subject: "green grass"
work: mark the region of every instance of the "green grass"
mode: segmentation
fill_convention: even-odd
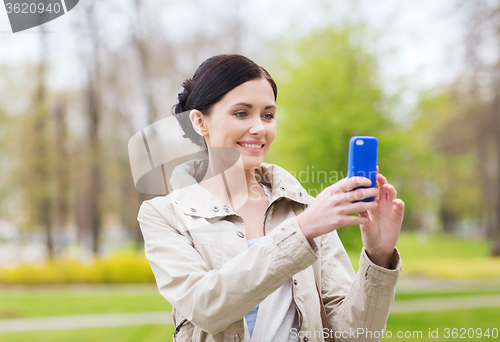
[[[476,309],[400,314],[392,314],[389,318],[387,325],[387,331],[391,331],[394,337],[398,331],[407,332],[422,332],[422,338],[405,338],[406,341],[439,341],[470,340],[464,339],[445,338],[445,328],[469,329],[470,328],[483,330],[495,328],[500,329],[500,310],[496,307],[486,309]],[[133,327],[99,328],[42,331],[22,333],[8,333],[0,334],[0,341],[5,342],[25,342],[29,341],[46,342],[85,342],[89,341],[98,342],[110,341],[117,342],[167,342],[172,341],[173,325],[146,325]],[[429,330],[436,331],[437,328],[439,334],[437,339],[428,339]],[[494,341],[499,339],[488,338],[474,338],[473,340],[489,340]],[[384,338],[380,341],[386,341],[395,339]]]
[[[159,311],[170,311],[171,307],[159,293],[154,283],[148,284],[106,285],[81,285],[0,287],[0,318],[17,318],[84,314]],[[403,232],[397,244],[403,260],[403,277],[423,276],[424,280],[428,278],[474,279],[495,278],[500,279],[500,259],[488,258],[488,241],[460,238],[436,234],[425,236]],[[391,314],[386,328],[395,334],[399,331],[422,331],[422,338],[418,341],[451,341],[459,339],[445,338],[445,328],[500,329],[500,308],[477,309]],[[85,341],[142,342],[165,342],[172,341],[173,325],[145,325],[140,326],[41,331],[20,333],[0,333],[0,342],[22,342],[26,341],[49,342]],[[480,281],[443,281],[430,286],[415,287],[419,282],[405,284],[396,291],[396,301],[424,298],[436,298],[485,294],[499,294],[500,289],[493,286],[498,280],[492,282]],[[357,271],[360,250],[348,251],[354,267]],[[439,339],[428,339],[429,330],[439,330]],[[472,339],[475,340],[495,340],[492,338]]]
[[[154,285],[127,285],[97,286],[67,286],[45,287],[0,288],[0,318],[15,318],[69,315],[103,313],[115,313],[161,311],[171,311],[171,306],[159,293]]]
[[[0,341],[5,342],[98,342],[163,342],[172,341],[172,337],[174,330],[173,325],[144,325],[142,326],[104,328],[94,328],[67,330],[53,330],[19,333],[6,333],[0,334]]]
[[[387,323],[387,331],[391,331],[393,335],[393,339],[385,338],[380,341],[385,341],[394,340],[398,331],[406,332],[407,331],[422,331],[422,338],[417,338],[403,339],[406,341],[455,341],[482,340],[498,341],[500,334],[497,339],[491,338],[475,338],[471,339],[467,338],[445,338],[445,328],[452,329],[457,327],[458,331],[462,328],[467,329],[471,328],[484,330],[495,328],[500,331],[500,308],[484,308],[480,309],[471,309],[463,310],[443,311],[400,314],[392,314]],[[429,339],[429,329],[434,332],[437,328],[439,338],[435,339]]]
[[[8,287],[0,288],[0,313],[9,310],[22,313],[21,317],[106,313],[133,312],[171,310],[170,306],[159,294],[155,285],[117,285],[109,286],[99,285],[43,287]],[[172,341],[173,325],[145,325],[140,326],[41,331],[16,333],[0,333],[0,341],[5,342],[68,342],[90,341],[95,342],[107,341],[120,342],[165,342]],[[430,327],[432,331],[439,329],[440,339],[431,339],[435,341],[449,341],[454,339],[444,339],[444,328],[479,328],[483,329],[496,327],[500,330],[500,308],[487,308],[447,311],[391,314],[386,328],[395,334],[399,331],[422,331],[424,335],[419,341],[428,340],[427,335]],[[396,300],[457,296],[491,293],[500,293],[500,289],[457,290],[448,292],[435,291],[412,293],[396,293]]]
[[[485,257],[489,256],[489,242],[482,238],[467,238],[439,233],[425,234],[412,233],[408,232],[403,232],[398,240],[397,247],[404,256],[409,259],[420,258],[428,259],[437,258],[446,258],[465,259]]]
[[[432,298],[455,297],[460,297],[472,295],[500,294],[500,289],[495,290],[488,290],[480,291],[482,290],[473,291],[455,292],[457,291],[445,292],[430,292],[408,293],[401,293],[396,291],[395,300],[408,300],[413,299]]]
[[[416,233],[402,232],[396,246],[400,252],[403,262],[403,276],[410,275],[416,275],[439,279],[500,279],[500,258],[493,258],[489,256],[489,251],[490,243],[484,239],[467,238],[436,233],[424,235]],[[359,260],[360,250],[349,249],[348,253],[354,268],[357,272]]]

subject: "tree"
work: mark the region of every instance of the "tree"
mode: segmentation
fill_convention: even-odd
[[[492,256],[500,256],[500,80],[500,57],[497,53],[500,49],[500,4],[496,2],[476,0],[469,1],[458,0],[458,13],[463,19],[466,32],[464,36],[465,58],[465,69],[463,75],[452,90],[454,94],[453,101],[456,109],[456,114],[446,127],[442,128],[441,149],[450,154],[461,155],[472,153],[477,157],[475,161],[477,168],[478,181],[481,181],[482,199],[488,233],[493,242],[491,252]]]
[[[90,230],[92,250],[95,256],[101,253],[101,234],[103,222],[102,199],[102,188],[104,183],[102,177],[102,156],[100,134],[103,112],[101,93],[101,66],[102,40],[100,36],[100,28],[97,21],[97,6],[95,1],[86,1],[82,6],[82,22],[78,28],[82,35],[81,44],[81,56],[84,63],[84,69],[86,73],[87,83],[84,90],[85,106],[85,115],[87,123],[87,139],[89,152],[88,161],[85,165],[85,175],[80,189],[79,204],[80,210],[77,214],[79,229],[85,232]]]
[[[27,118],[24,140],[24,152],[22,156],[20,175],[24,196],[25,209],[28,215],[27,224],[33,227],[41,227],[45,237],[48,255],[51,260],[54,256],[53,209],[52,168],[51,142],[50,135],[50,111],[46,78],[48,63],[48,53],[44,26],[42,24],[40,31],[41,58],[36,72],[36,88],[33,95],[32,107]]]
[[[389,105],[390,99],[383,93],[377,75],[377,58],[365,50],[362,41],[355,42],[355,37],[362,34],[362,28],[347,28],[340,30],[329,27],[312,34],[292,44],[292,50],[277,44],[282,51],[270,71],[274,75],[278,86],[277,113],[276,118],[278,126],[276,139],[266,161],[272,162],[294,171],[297,178],[311,195],[315,196],[326,187],[347,176],[348,141],[353,135],[363,135],[376,136],[379,140],[379,164],[381,172],[393,183],[397,183],[401,161],[398,156],[400,137],[394,133],[395,126],[384,107]],[[345,227],[338,232],[344,237],[344,242],[352,247],[360,243],[359,233]],[[405,188],[399,190],[404,195]]]

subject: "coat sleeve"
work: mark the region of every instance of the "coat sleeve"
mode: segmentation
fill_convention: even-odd
[[[336,341],[378,341],[382,330],[386,329],[386,323],[394,300],[395,286],[401,270],[401,260],[397,249],[394,250],[394,269],[386,269],[371,262],[363,247],[360,257],[358,271],[355,275],[351,264],[337,234],[330,234],[324,240],[322,258],[322,296],[331,330],[338,334],[331,334]]]
[[[149,203],[151,201],[146,201],[141,205],[138,215],[138,219],[145,243],[145,254],[155,276],[160,294],[188,320],[211,335],[222,331],[232,323],[243,318],[245,314],[288,280],[291,276],[313,264],[319,254],[316,244],[310,245],[299,227],[295,216],[284,221],[265,236],[255,245],[226,262],[220,269],[210,270],[200,255],[193,246],[189,238],[179,232],[172,223]]]
[[[339,342],[352,341],[379,341],[380,332],[386,328],[386,323],[394,300],[395,288],[399,275],[402,270],[402,262],[398,251],[395,247],[392,265],[394,269],[389,269],[376,265],[371,261],[363,247],[360,255],[358,272],[356,274],[336,230],[322,236],[318,242],[321,246],[321,293],[330,327],[329,335]]]

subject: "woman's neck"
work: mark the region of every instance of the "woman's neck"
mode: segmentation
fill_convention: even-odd
[[[255,175],[255,169],[244,169],[242,163],[236,163],[223,172],[219,172],[216,177],[211,176],[219,170],[223,170],[223,168],[213,167],[211,160],[205,178],[199,183],[208,190],[223,203],[229,206],[235,211],[240,208],[249,200],[254,200],[263,191]]]

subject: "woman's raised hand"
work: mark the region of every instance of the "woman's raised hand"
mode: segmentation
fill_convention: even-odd
[[[393,252],[400,233],[404,210],[404,202],[397,198],[397,192],[384,176],[378,173],[379,169],[377,165],[377,183],[375,188],[364,188],[351,191],[352,189],[362,186],[370,186],[371,182],[368,178],[362,177],[345,178],[326,188],[317,196],[315,201],[303,212],[297,216],[298,223],[305,237],[310,241],[315,237],[325,234],[347,225],[360,225],[362,241],[367,254],[374,263],[387,268],[391,265]],[[353,202],[375,196],[376,200],[372,202]],[[352,216],[351,213],[358,213],[359,216]]]
[[[376,201],[370,202],[359,202],[353,203],[353,201],[359,200],[370,197],[377,196],[379,192],[379,188],[365,188],[352,191],[351,190],[361,186],[370,186],[371,182],[368,178],[362,177],[354,177],[350,178],[345,178],[326,188],[317,196],[315,201],[303,212],[297,216],[298,223],[304,235],[309,241],[313,238],[330,232],[347,225],[356,225],[367,224],[370,218],[363,216],[352,216],[348,214],[364,212],[375,209],[380,204]]]
[[[399,236],[404,215],[404,202],[397,198],[397,193],[395,189],[379,171],[377,165],[377,186],[380,190],[379,196],[376,201],[378,202],[378,207],[370,210],[357,213],[362,217],[369,220],[360,224],[361,234],[363,245],[370,259],[376,264],[387,268],[390,266],[395,246]]]

